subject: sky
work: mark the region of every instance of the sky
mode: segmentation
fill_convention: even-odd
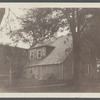
[[[3,19],[1,24],[0,29],[4,28],[3,29],[3,31],[0,35],[0,43],[6,44],[10,44],[11,46],[15,46],[15,44],[13,42],[6,33],[7,33],[9,29],[9,25],[8,27],[7,25],[8,29],[6,28],[5,30],[5,26],[7,22],[8,24],[8,18],[7,20],[8,12],[8,8],[6,8],[6,11]],[[10,19],[10,24],[9,22],[11,30],[15,30],[20,28],[20,27],[18,19],[16,19],[15,15],[22,18],[23,17],[25,13],[24,10],[23,10],[20,8],[10,8],[13,13],[14,11],[14,14],[10,13],[9,17]],[[21,41],[17,44],[17,47],[24,48],[28,48],[31,47],[27,44]],[[59,37],[63,35],[65,35],[70,32],[66,31],[66,29],[62,32],[63,31],[58,31],[57,33],[57,37]],[[15,21],[12,20],[13,18],[14,20]]]

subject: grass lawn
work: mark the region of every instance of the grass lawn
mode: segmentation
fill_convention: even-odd
[[[16,80],[12,81],[12,83],[9,83],[9,81],[5,81],[5,82],[4,81],[0,82],[0,87],[1,85],[0,92],[6,92],[10,93],[9,92],[13,93],[13,92],[17,93],[15,92],[28,93],[32,92],[35,93],[47,93],[51,92],[54,93],[52,92],[57,93],[57,92],[60,93],[58,92],[71,93],[73,92],[78,93],[76,92],[85,93],[83,92],[95,93],[100,92],[100,84],[99,80],[95,80],[87,81],[89,80],[84,81],[80,81],[80,83],[79,84],[75,86],[76,85],[70,84],[73,82],[69,81],[71,82],[64,81],[66,82],[62,81],[58,81],[52,82],[54,81],[50,82],[52,81],[39,81],[33,80],[35,81],[31,80]],[[5,84],[3,84],[4,82]]]

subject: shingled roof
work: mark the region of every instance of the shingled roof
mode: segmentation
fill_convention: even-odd
[[[59,37],[52,41],[47,42],[49,43],[46,42],[46,46],[47,45],[55,47],[53,51],[46,57],[43,59],[36,60],[32,61],[34,60],[28,62],[26,66],[26,67],[31,66],[37,66],[44,65],[55,64],[59,64],[63,62],[72,50],[72,39],[70,35],[68,38],[67,34],[66,36],[63,36]],[[37,44],[35,47],[42,46],[39,44]],[[42,44],[45,45],[45,43]]]
[[[36,48],[44,46],[53,46],[50,44],[56,40],[56,38],[51,38],[53,39],[45,40],[42,42],[38,43],[35,45],[30,48]]]

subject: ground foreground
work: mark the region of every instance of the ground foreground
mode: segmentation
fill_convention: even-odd
[[[7,83],[7,81],[2,81],[1,83],[3,83],[4,82],[3,86],[2,84],[1,84],[0,91],[2,93],[6,93],[4,92],[8,93],[21,92],[21,93],[26,92],[24,93],[34,92],[39,93],[37,92],[41,93],[44,92],[42,93],[56,92],[54,93],[60,92],[64,92],[66,93],[71,92],[69,93],[73,92],[77,92],[75,93],[79,92],[82,93],[87,92],[92,93],[96,93],[98,92],[99,94],[100,90],[100,82],[97,80],[93,80],[89,81],[87,80],[83,81],[83,80],[79,82],[81,83],[74,85],[73,85],[71,81],[69,82],[40,82],[26,81],[28,82],[24,81],[23,82],[21,81],[15,80],[17,81],[13,81],[11,84],[10,82],[8,86]],[[6,85],[5,87],[4,85],[5,83]]]

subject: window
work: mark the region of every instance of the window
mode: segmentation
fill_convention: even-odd
[[[41,50],[38,50],[37,53],[37,57],[39,60],[42,56],[42,54]]]
[[[91,65],[89,64],[87,64],[86,69],[86,74],[89,74],[90,72]]]
[[[45,48],[42,48],[42,56],[45,57],[46,56],[46,52]]]
[[[30,52],[30,58],[33,59],[34,57],[34,52]]]

